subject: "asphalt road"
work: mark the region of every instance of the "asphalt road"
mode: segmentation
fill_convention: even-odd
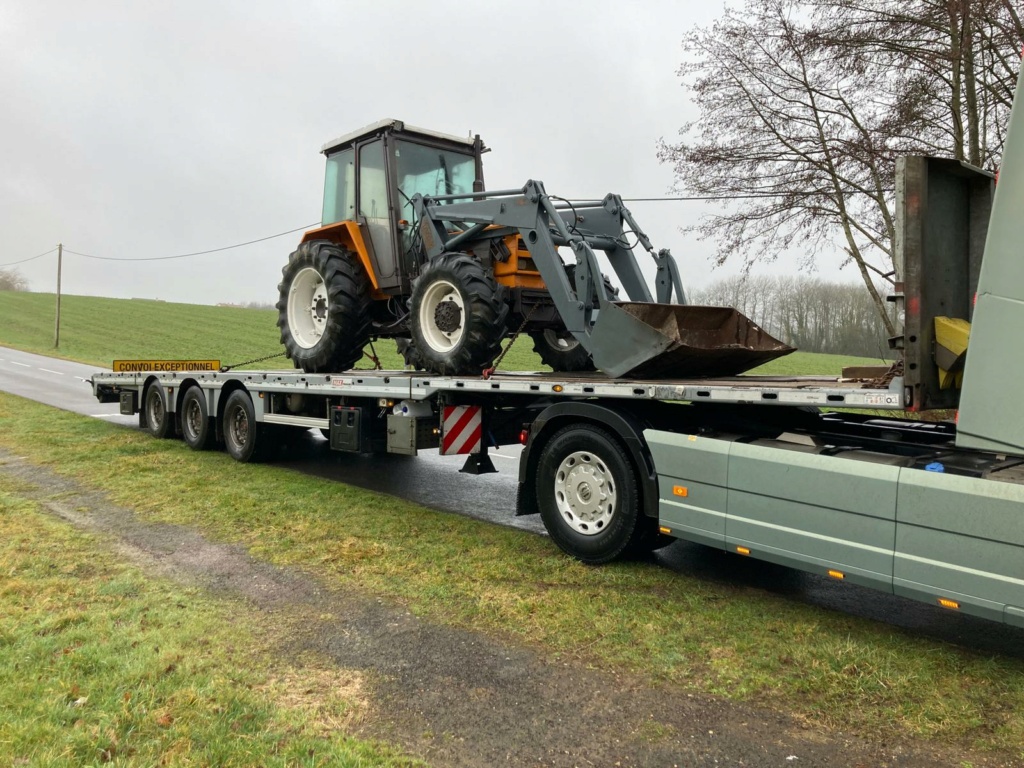
[[[654,554],[655,562],[670,570],[710,581],[774,593],[827,609],[880,621],[910,635],[931,637],[987,654],[1024,658],[1024,631],[848,584],[681,541]],[[504,447],[491,454],[498,473],[478,476],[461,474],[462,457],[441,457],[434,451],[423,452],[416,458],[396,456],[356,456],[331,452],[321,435],[311,431],[299,439],[279,465],[304,473],[398,496],[426,506],[543,534],[543,527],[536,517],[515,517],[519,447]],[[137,429],[137,417],[120,416],[117,404],[98,404],[86,380],[99,368],[0,347],[0,390],[63,409]]]

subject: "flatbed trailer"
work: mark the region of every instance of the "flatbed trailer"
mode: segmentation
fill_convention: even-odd
[[[466,473],[492,472],[488,448],[522,443],[517,514],[540,514],[554,542],[584,562],[598,563],[651,550],[680,538],[1024,626],[1024,459],[956,449],[954,423],[903,419],[905,380],[896,375],[885,386],[834,377],[743,376],[717,380],[644,381],[607,379],[598,374],[504,373],[489,377],[443,377],[408,371],[350,371],[329,375],[247,370],[228,372],[96,373],[91,382],[100,401],[120,401],[123,413],[138,413],[141,425],[160,438],[181,435],[191,447],[206,448],[219,441],[240,462],[269,460],[285,429],[320,429],[337,451],[415,453],[426,448],[464,457]],[[977,511],[969,520],[962,513],[966,504]]]
[[[909,157],[897,164],[897,267],[894,309],[903,328],[891,342],[900,359],[890,370],[860,371],[850,378],[741,376],[723,379],[625,380],[594,374],[503,373],[491,376],[443,376],[405,371],[347,371],[322,375],[289,371],[173,371],[94,374],[91,385],[100,401],[115,402],[156,437],[181,436],[190,447],[203,450],[221,442],[232,457],[245,462],[270,459],[285,430],[320,429],[335,451],[413,453],[426,449],[468,456],[463,472],[492,472],[488,448],[521,443],[517,514],[540,514],[554,544],[583,562],[598,564],[685,539],[1024,628],[1024,415],[1018,395],[1024,375],[1024,265],[1019,246],[1024,236],[1024,120],[1014,108],[997,192],[992,175],[955,161]],[[926,420],[919,412],[944,410],[956,419]]]

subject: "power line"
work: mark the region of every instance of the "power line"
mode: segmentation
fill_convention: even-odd
[[[16,261],[0,264],[0,267],[6,267],[24,263],[32,261],[43,257],[52,253],[58,249],[55,247],[47,251],[36,256]]]
[[[91,259],[111,261],[155,261],[176,259],[215,253],[255,244],[311,228],[315,226],[319,226],[320,222],[314,223],[283,232],[236,244],[202,251],[159,257],[131,257],[123,258],[85,254],[65,248],[64,252]]]

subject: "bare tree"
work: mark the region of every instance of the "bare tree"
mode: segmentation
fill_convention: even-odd
[[[682,127],[682,142],[660,146],[660,159],[675,165],[677,188],[688,193],[734,196],[726,214],[709,217],[693,228],[699,236],[717,241],[716,262],[739,256],[749,266],[756,261],[772,260],[785,250],[803,249],[801,266],[812,267],[822,249],[840,247],[857,270],[879,318],[890,335],[895,332],[877,279],[892,281],[895,239],[892,191],[896,155],[911,153],[951,155],[980,164],[993,164],[1000,154],[1013,78],[1018,66],[1021,25],[1010,0],[748,0],[740,10],[728,10],[716,24],[686,34],[683,43],[687,58],[680,70],[700,110],[699,119]]]
[[[27,291],[29,287],[28,281],[16,270],[0,270],[0,291]]]

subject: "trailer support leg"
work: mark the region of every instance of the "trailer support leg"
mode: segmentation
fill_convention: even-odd
[[[483,446],[481,452],[468,454],[466,461],[460,472],[475,475],[494,473],[498,471],[494,466],[487,452],[486,446]]]

